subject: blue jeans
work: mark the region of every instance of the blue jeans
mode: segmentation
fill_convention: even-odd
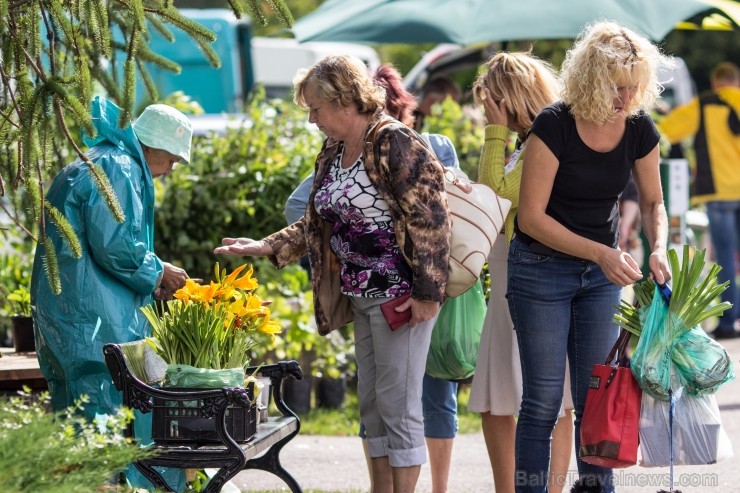
[[[508,281],[507,298],[519,345],[523,384],[523,397],[516,430],[516,489],[518,493],[547,491],[552,432],[559,415],[563,394],[566,354],[570,365],[571,389],[575,412],[575,444],[577,455],[580,447],[580,426],[592,369],[595,364],[603,364],[618,335],[618,327],[611,321],[620,297],[620,287],[610,282],[597,264],[585,260],[569,259],[531,252],[523,243],[514,238],[511,243],[508,259]],[[580,477],[599,476],[606,492],[613,492],[611,470],[585,463],[578,459],[577,464]]]
[[[435,438],[450,439],[455,438],[458,426],[457,417],[457,383],[450,381],[435,378],[425,373],[423,381],[422,404],[424,419],[424,435],[428,438]]]
[[[725,311],[719,320],[717,331],[733,331],[734,322],[738,317],[738,292],[735,277],[736,269],[735,256],[740,248],[740,201],[714,201],[706,203],[710,233],[717,263],[722,269],[718,275],[718,281],[722,283],[729,280],[729,286],[721,295],[721,300],[730,302],[733,306]]]

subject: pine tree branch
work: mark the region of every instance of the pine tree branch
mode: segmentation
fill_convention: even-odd
[[[16,9],[20,8],[28,4],[32,3],[36,0],[17,0],[17,1],[9,3],[9,9],[12,11]]]
[[[20,124],[17,124],[10,119],[9,116],[5,117],[9,123],[17,128],[21,128],[23,120],[22,117],[22,112],[20,108],[16,99],[15,94],[13,87],[9,82],[9,78],[3,68],[2,64],[0,64],[0,80],[2,80],[4,87],[6,87],[8,91],[9,97],[15,113],[18,117]]]
[[[0,206],[3,210],[6,215],[27,235],[35,242],[38,241],[34,234],[26,228],[18,219],[18,218],[13,215],[6,207],[2,200],[0,202]],[[2,179],[0,176],[0,182]]]
[[[60,98],[54,96],[54,109],[57,116],[57,120],[64,134],[81,160],[87,164],[96,182],[97,187],[99,191],[103,196],[110,211],[117,222],[122,223],[125,219],[125,214],[106,176],[96,169],[95,165],[79,147],[71,136],[65,121]]]

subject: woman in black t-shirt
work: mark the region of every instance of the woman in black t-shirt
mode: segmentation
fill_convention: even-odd
[[[516,492],[545,492],[551,433],[559,413],[567,353],[576,415],[576,449],[580,448],[580,425],[593,364],[602,363],[619,333],[611,318],[622,288],[642,278],[639,266],[629,254],[618,249],[619,195],[633,172],[639,193],[643,227],[651,245],[650,268],[658,283],[671,277],[666,257],[667,223],[659,177],[659,136],[647,111],[654,103],[660,88],[655,75],[658,65],[670,62],[649,41],[614,23],[600,22],[586,28],[567,55],[562,70],[563,101],[544,109],[536,119],[530,133],[524,163],[516,228],[509,254],[508,300],[519,344],[523,378],[523,399],[518,421],[516,441]],[[613,492],[611,470],[578,461],[580,483],[601,483],[601,491]]]

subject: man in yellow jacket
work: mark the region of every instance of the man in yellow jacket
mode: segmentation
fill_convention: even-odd
[[[693,205],[706,204],[710,232],[717,262],[722,268],[719,277],[720,282],[729,281],[730,285],[722,296],[723,301],[729,301],[734,306],[724,312],[713,335],[716,339],[740,337],[737,327],[737,321],[740,311],[737,286],[735,281],[736,267],[736,258],[740,247],[740,69],[734,63],[724,62],[717,65],[711,72],[711,91],[697,97],[687,104],[677,108],[659,122],[658,128],[672,144],[693,135],[696,158],[692,201]]]

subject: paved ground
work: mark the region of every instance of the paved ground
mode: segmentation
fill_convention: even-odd
[[[282,452],[284,466],[296,477],[304,490],[319,490],[335,492],[352,492],[367,491],[369,486],[365,462],[359,438],[348,437],[304,436],[298,435]],[[680,489],[683,493],[740,493],[740,377],[722,387],[717,395],[724,427],[735,447],[736,457],[718,464],[706,466],[679,466],[674,469],[676,480],[681,480]],[[489,493],[495,491],[482,433],[460,435],[455,442],[448,493]],[[656,492],[661,489],[667,489],[668,468],[644,468],[637,466],[618,471],[618,479],[623,486],[617,487],[620,493]],[[257,471],[248,471],[239,474],[233,482],[243,491],[284,491],[284,485],[269,474]],[[740,372],[740,339],[722,341],[736,366],[736,371]],[[430,472],[426,464],[422,469],[417,491],[425,493],[431,492]],[[570,467],[575,478],[575,458]]]

